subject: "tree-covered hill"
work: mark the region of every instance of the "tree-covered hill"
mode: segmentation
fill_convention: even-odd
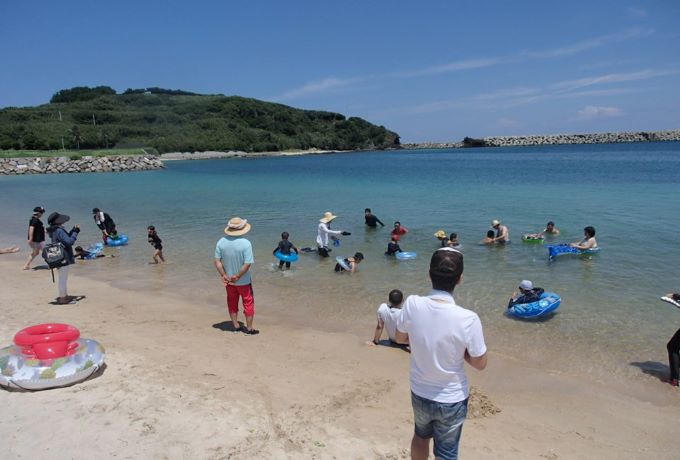
[[[86,149],[122,147],[152,147],[161,152],[179,151],[234,150],[253,152],[317,148],[344,150],[391,148],[399,146],[399,136],[383,127],[374,125],[360,118],[322,111],[302,110],[279,104],[235,96],[199,95],[185,91],[156,88],[129,89],[120,95],[106,85],[95,88],[78,87],[57,92],[48,104],[34,107],[0,109],[0,149],[54,150],[64,148]]]

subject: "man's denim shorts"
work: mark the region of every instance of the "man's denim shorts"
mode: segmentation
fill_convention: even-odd
[[[415,433],[418,437],[427,439],[434,438],[434,454],[438,459],[447,460],[454,460],[458,458],[458,447],[464,422],[467,414],[468,399],[455,403],[441,403],[420,397],[412,392],[412,405],[414,413]]]

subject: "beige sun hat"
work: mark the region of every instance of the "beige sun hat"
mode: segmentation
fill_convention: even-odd
[[[233,217],[228,221],[228,225],[224,228],[224,233],[229,236],[240,236],[245,234],[250,231],[251,227],[247,220],[239,217]]]
[[[447,236],[444,230],[438,230],[438,231],[434,233],[434,235],[436,238],[443,239],[447,237]]]
[[[501,224],[501,221],[497,219],[493,219],[491,222],[491,226],[494,227]]]
[[[320,220],[320,222],[324,223],[328,223],[337,217],[337,216],[330,212],[325,212],[323,217]]]

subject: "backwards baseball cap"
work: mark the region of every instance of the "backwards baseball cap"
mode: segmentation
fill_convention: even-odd
[[[519,287],[520,289],[525,290],[531,290],[533,289],[533,285],[532,281],[528,280],[524,280],[520,283]]]
[[[45,208],[41,206],[38,206],[33,209],[34,214],[35,213],[43,213],[45,212]]]

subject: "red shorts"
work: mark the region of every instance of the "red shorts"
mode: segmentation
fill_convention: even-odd
[[[250,317],[254,316],[255,311],[254,296],[251,284],[245,285],[234,285],[230,284],[226,286],[228,310],[230,314],[238,313],[238,308],[239,298],[242,298],[244,315]]]

